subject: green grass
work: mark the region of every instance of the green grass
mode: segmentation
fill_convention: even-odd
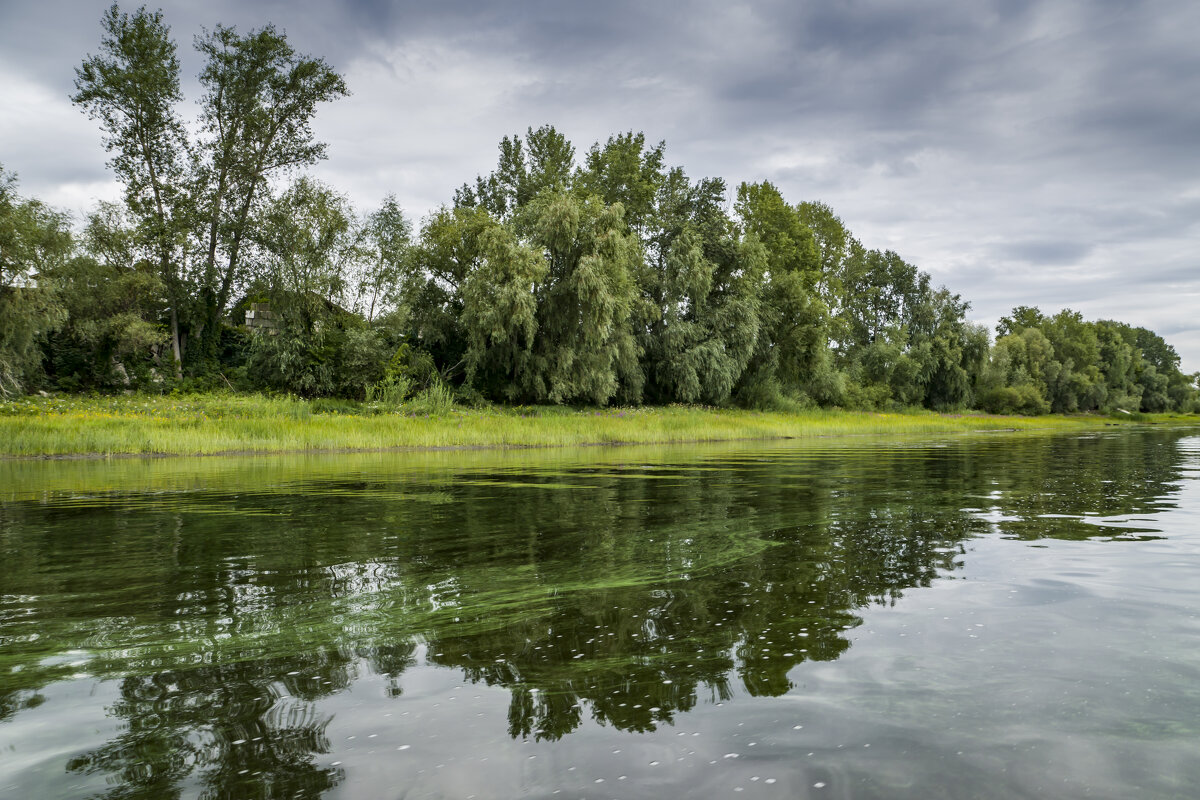
[[[257,453],[408,448],[537,447],[627,443],[666,443],[877,434],[927,434],[987,430],[1076,429],[1114,422],[1102,417],[1014,417],[977,414],[891,413],[815,410],[796,414],[679,406],[599,409],[548,407],[459,408],[440,414],[394,412],[366,404],[245,395],[204,394],[183,396],[37,397],[0,402],[0,456],[32,456]]]

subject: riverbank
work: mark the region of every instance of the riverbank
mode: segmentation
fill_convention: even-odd
[[[596,409],[549,407],[516,407],[385,410],[368,404],[245,395],[208,394],[183,396],[36,397],[0,402],[0,457],[104,457],[124,455],[192,455],[405,449],[540,447],[645,443],[667,443],[878,434],[916,434],[1008,430],[1081,429],[1115,423],[1105,417],[1020,417],[977,414],[893,413],[827,410],[786,413],[681,406]]]

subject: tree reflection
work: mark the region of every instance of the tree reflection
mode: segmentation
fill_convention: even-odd
[[[5,559],[0,600],[0,722],[36,712],[44,685],[82,671],[119,682],[119,698],[107,711],[125,723],[113,740],[70,761],[69,770],[108,777],[107,798],[178,797],[197,785],[204,797],[317,797],[342,779],[339,769],[319,765],[330,746],[320,700],[353,685],[366,672],[383,677],[387,696],[403,697],[405,673],[422,664],[417,643],[425,644],[430,663],[460,671],[466,680],[510,691],[507,733],[516,739],[561,739],[588,720],[641,733],[672,723],[705,699],[778,695],[794,690],[792,671],[804,662],[836,660],[850,645],[847,635],[867,605],[895,603],[905,592],[954,572],[968,538],[998,530],[1007,535],[1112,535],[1078,517],[1144,514],[1160,508],[1182,475],[1177,433],[1142,436],[1008,439],[933,447],[756,450],[688,461],[448,470],[394,476],[379,470],[339,480],[281,482],[237,491],[200,489],[171,495],[98,495],[79,502],[0,502],[0,550]],[[1075,514],[1074,525],[1046,524],[1044,514]]]
[[[102,773],[118,780],[103,796],[107,798],[167,798],[180,796],[186,778],[193,777],[203,788],[202,797],[315,798],[338,783],[340,771],[315,765],[314,756],[330,750],[325,730],[330,719],[319,714],[313,700],[348,687],[353,676],[349,654],[325,652],[316,656],[302,655],[285,662],[273,661],[229,664],[126,677],[120,681],[120,699],[108,711],[128,721],[121,734],[101,748],[70,761],[67,769],[84,773]]]

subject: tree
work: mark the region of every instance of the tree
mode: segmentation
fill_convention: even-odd
[[[552,126],[546,125],[536,130],[529,128],[524,141],[517,135],[504,137],[499,145],[500,155],[497,168],[487,176],[477,177],[474,189],[465,184],[456,192],[455,207],[481,207],[497,219],[507,222],[545,190],[564,189],[570,184],[574,170],[575,147]]]
[[[45,335],[59,326],[65,315],[49,274],[71,254],[72,242],[66,218],[35,200],[23,200],[16,192],[16,178],[0,166],[0,397],[22,393],[40,369],[42,355],[39,345]]]
[[[1049,412],[1048,388],[1061,371],[1061,365],[1054,357],[1052,345],[1038,327],[1027,327],[1018,332],[1005,334],[998,338],[991,352],[989,361],[984,370],[978,395],[980,407],[994,413],[1043,414]]]
[[[929,293],[915,306],[910,333],[910,348],[921,367],[919,382],[923,390],[921,400],[929,408],[944,409],[966,406],[973,398],[973,389],[986,357],[988,346],[986,331],[967,324],[966,313],[971,305],[943,287]]]
[[[742,237],[724,209],[725,183],[718,178],[690,182],[681,168],[670,169],[659,184],[652,226],[647,226],[647,258],[639,279],[643,300],[634,321],[643,351],[648,399],[657,402],[704,402],[718,404],[727,402],[754,352],[758,338],[761,285],[767,255],[754,236]]]
[[[68,316],[63,326],[50,338],[48,350],[56,384],[63,389],[107,389],[151,384],[154,374],[150,371],[160,364],[161,348],[170,339],[160,322],[170,301],[153,251],[148,251],[126,210],[117,204],[102,203],[87,219],[82,238],[84,254],[66,260],[49,270]]]
[[[191,201],[184,188],[188,157],[184,129],[173,107],[182,97],[179,84],[179,61],[169,28],[164,24],[161,11],[150,13],[143,7],[132,15],[121,13],[116,3],[102,16],[101,54],[88,57],[76,71],[74,103],[84,108],[104,128],[106,149],[114,155],[108,163],[125,187],[125,201],[137,224],[138,235],[156,257],[158,272],[168,291],[172,350],[177,378],[181,376],[182,355],[180,329],[181,306],[185,301],[180,269]]]
[[[1037,307],[1019,306],[1013,309],[1012,314],[1001,318],[997,328],[997,337],[1003,337],[1013,333],[1020,333],[1024,330],[1032,327],[1041,328],[1047,320],[1045,316]]]
[[[278,173],[317,162],[324,154],[324,146],[314,140],[310,125],[317,105],[348,94],[343,79],[321,59],[299,55],[271,25],[242,36],[233,28],[219,25],[196,40],[196,48],[206,60],[199,77],[203,89],[198,140],[190,143],[174,107],[181,99],[178,56],[161,12],[122,13],[115,4],[104,14],[100,56],[89,56],[77,70],[75,102],[101,122],[112,168],[125,187],[127,204],[137,220],[139,233],[154,253],[169,296],[172,349],[179,376],[184,355],[198,372],[210,368],[216,357],[222,320],[236,284],[244,277],[243,259],[256,213],[266,201],[266,183]],[[185,322],[197,345],[185,348]],[[198,262],[185,272],[189,253]]]
[[[591,147],[575,182],[582,194],[599,196],[606,205],[622,204],[626,224],[639,238],[643,238],[653,221],[655,201],[664,179],[664,161],[665,141],[647,149],[644,134],[629,132],[610,137],[602,148],[598,143]]]
[[[401,271],[400,282],[396,290],[404,307],[410,310],[408,339],[430,356],[445,379],[465,367],[469,336],[463,326],[465,306],[463,290],[469,275],[479,268],[484,258],[484,236],[497,222],[485,208],[459,206],[452,209],[443,207],[426,219],[419,237]]]
[[[738,187],[736,207],[746,233],[756,239],[765,249],[766,263],[761,297],[760,328],[756,353],[742,381],[743,401],[755,405],[770,405],[779,393],[799,399],[833,402],[842,394],[841,380],[832,366],[828,343],[828,310],[816,290],[820,277],[820,253],[813,233],[802,221],[796,209],[785,202],[777,188],[768,182],[757,184],[743,184]]]
[[[644,380],[638,361],[640,353],[629,322],[638,293],[634,277],[641,264],[641,246],[627,231],[621,204],[607,206],[596,196],[582,200],[565,192],[543,192],[529,208],[529,223],[533,230],[533,241],[544,254],[548,276],[538,287],[538,334],[531,365],[521,388],[524,395],[538,401],[558,403],[586,401],[603,405],[615,397],[626,402],[640,402]]]
[[[318,162],[324,156],[325,146],[315,140],[310,126],[317,105],[349,94],[344,81],[324,60],[298,54],[272,25],[240,36],[233,27],[219,26],[196,41],[196,48],[208,60],[199,77],[205,92],[201,100],[202,135],[197,147],[200,160],[195,176],[196,213],[203,247],[198,278],[201,303],[198,325],[202,340],[200,361],[214,359],[222,319],[237,281],[241,276],[242,256],[251,234],[254,213],[266,200],[267,182],[275,174]]]
[[[346,198],[310,179],[301,178],[265,209],[257,243],[262,252],[264,265],[262,273],[276,326],[272,331],[256,333],[251,350],[251,373],[262,383],[307,396],[333,394],[363,399],[367,388],[382,377],[386,355],[382,339],[357,315],[343,307],[354,290],[351,284],[353,262],[357,255],[353,209]]]
[[[548,265],[538,250],[521,244],[509,229],[493,222],[480,231],[478,260],[462,282],[462,325],[467,338],[465,359],[467,384],[475,384],[487,396],[512,400],[519,397],[523,386],[531,383],[532,353],[538,326],[538,311],[536,289],[547,277]]]
[[[388,195],[379,208],[364,219],[359,229],[355,245],[359,268],[356,275],[354,308],[365,317],[368,324],[373,324],[380,313],[396,310],[399,300],[394,290],[400,281],[403,266],[411,248],[412,226],[404,216],[393,195]]]
[[[846,259],[849,255],[852,238],[841,219],[837,217],[829,206],[820,202],[802,202],[795,207],[800,220],[812,233],[819,252],[820,274],[817,285],[817,291],[835,319],[841,303],[844,289],[843,280]]]

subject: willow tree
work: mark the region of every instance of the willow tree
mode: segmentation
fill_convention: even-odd
[[[615,398],[624,402],[639,402],[644,382],[639,363],[639,349],[629,323],[638,296],[635,276],[642,259],[640,243],[627,231],[621,204],[606,205],[597,197],[582,199],[566,192],[543,192],[529,207],[527,220],[533,232],[532,241],[543,253],[547,270],[545,279],[537,286],[538,332],[529,369],[521,378],[521,394],[538,401],[607,403]]]
[[[647,399],[656,402],[702,402],[720,404],[727,401],[750,360],[758,340],[761,282],[765,267],[765,251],[755,237],[741,237],[724,209],[725,183],[717,178],[690,182],[680,168],[670,170],[659,184],[646,259],[640,278],[643,300],[635,326],[643,349],[643,363],[647,378]]]
[[[487,396],[511,401],[520,397],[523,386],[537,381],[531,373],[534,359],[533,349],[538,328],[538,310],[536,289],[548,276],[548,265],[541,252],[518,241],[511,230],[494,221],[479,230],[477,260],[462,282],[462,324],[467,340],[465,359],[466,381]]]

